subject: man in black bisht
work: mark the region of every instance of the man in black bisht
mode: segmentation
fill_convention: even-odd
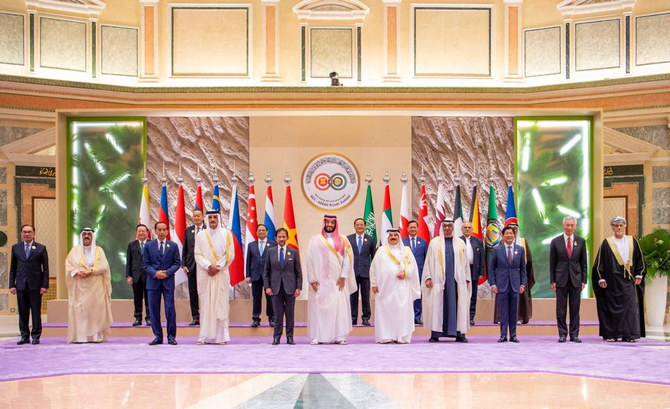
[[[640,311],[643,306],[642,301],[644,275],[646,271],[642,254],[638,242],[631,236],[625,235],[626,221],[623,217],[615,217],[611,222],[614,236],[606,238],[601,245],[593,265],[592,278],[592,284],[597,303],[597,307],[600,329],[599,335],[609,342],[620,340],[624,342],[633,342],[644,335],[644,318]]]

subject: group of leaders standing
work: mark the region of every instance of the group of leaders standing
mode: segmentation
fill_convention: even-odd
[[[482,242],[471,235],[472,225],[464,222],[461,237],[455,236],[453,220],[442,220],[439,236],[427,242],[417,236],[417,223],[413,221],[408,225],[409,236],[401,240],[398,230],[385,231],[383,245],[378,247],[371,236],[365,234],[365,220],[355,219],[354,235],[340,235],[336,216],[325,216],[322,231],[310,240],[306,261],[308,286],[308,330],[311,343],[346,343],[353,326],[357,324],[359,297],[361,302],[361,323],[370,326],[370,291],[375,293],[375,339],[381,343],[409,343],[416,324],[432,331],[429,342],[438,342],[440,337],[452,337],[458,342],[467,342],[466,332],[474,324],[477,282],[484,272],[485,250]],[[203,212],[196,210],[193,215],[194,225],[188,227],[181,257],[176,243],[166,240],[168,225],[159,221],[155,226],[156,240],[148,240],[148,226],[138,225],[136,240],[128,244],[126,280],[133,286],[135,325],[141,325],[144,304],[146,325],[151,325],[154,335],[151,345],[164,343],[160,319],[160,303],[164,299],[167,324],[167,343],[176,345],[176,315],[174,307],[174,274],[181,267],[188,275],[193,325],[200,325],[199,344],[209,343],[226,344],[229,340],[229,267],[234,257],[232,233],[221,226],[218,212],[207,212],[207,224]],[[619,217],[611,221],[614,236],[603,240],[593,266],[593,278],[601,335],[607,341],[634,341],[645,333],[639,302],[645,270],[639,246],[634,238],[625,235],[626,220]],[[247,281],[251,283],[253,299],[252,326],[259,326],[263,293],[268,298],[266,313],[274,329],[273,344],[279,344],[286,318],[286,343],[294,344],[293,336],[295,299],[300,295],[303,277],[299,252],[287,246],[288,231],[278,228],[274,242],[268,238],[266,226],[258,225],[258,240],[247,244]],[[68,320],[68,342],[101,342],[107,339],[111,322],[111,282],[108,264],[103,249],[95,244],[94,230],[86,228],[81,231],[80,242],[67,255],[65,273],[69,299]],[[500,320],[500,342],[518,342],[515,325],[530,318],[530,309],[518,305],[532,285],[528,272],[527,242],[518,239],[518,225],[508,225],[502,229],[502,243],[494,248],[488,266],[488,280],[496,297],[496,313]],[[550,250],[550,283],[556,294],[556,312],[559,342],[579,342],[579,312],[580,294],[587,281],[586,245],[583,239],[574,235],[576,220],[567,216],[563,221],[564,233],[552,240]],[[10,292],[17,295],[21,337],[18,344],[39,343],[41,332],[40,311],[41,297],[48,289],[48,260],[46,248],[34,241],[34,226],[24,225],[21,229],[22,241],[12,247],[10,274]],[[32,311],[33,326],[29,332],[28,319]],[[566,322],[568,305],[570,310],[570,327]]]

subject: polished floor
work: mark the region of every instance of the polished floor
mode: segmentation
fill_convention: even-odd
[[[356,337],[346,346],[326,345],[310,346],[307,339],[297,338],[298,345],[269,345],[270,340],[259,337],[241,337],[224,346],[197,346],[195,338],[177,337],[181,345],[149,347],[145,338],[114,338],[103,344],[73,345],[58,337],[45,338],[41,345],[16,345],[16,337],[10,337],[15,321],[0,320],[0,399],[3,408],[94,408],[260,408],[385,408],[670,408],[670,326],[648,329],[648,337],[635,344],[605,342],[595,336],[585,336],[582,344],[558,344],[554,336],[526,336],[520,344],[497,344],[491,337],[472,336],[468,345],[445,342],[432,344],[417,336],[410,345],[378,345],[367,337]]]

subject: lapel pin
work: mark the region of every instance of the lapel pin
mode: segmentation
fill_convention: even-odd
[[[37,247],[33,245],[31,248],[33,250],[37,249],[35,248]]]
[[[167,245],[166,243],[166,247],[169,248],[170,246],[169,242]]]
[[[194,229],[190,232],[193,234],[195,234],[195,229]]]
[[[367,242],[367,239],[365,237],[364,241]]]
[[[515,251],[514,254],[518,254],[518,251]]]
[[[287,252],[287,254],[289,257],[292,253],[291,252]]]

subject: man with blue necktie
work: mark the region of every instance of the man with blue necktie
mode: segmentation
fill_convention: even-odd
[[[415,219],[408,222],[407,228],[410,235],[402,240],[403,245],[410,248],[417,264],[419,275],[419,282],[421,282],[424,264],[428,247],[428,243],[422,238],[418,236],[418,223]],[[414,300],[414,325],[424,325],[421,319],[422,311],[422,301],[420,296],[418,299]]]
[[[504,242],[495,247],[489,265],[489,281],[492,291],[497,295],[496,300],[500,314],[500,338],[497,342],[507,342],[507,332],[509,327],[509,341],[519,343],[516,332],[519,294],[524,292],[527,284],[525,256],[523,247],[514,243],[516,236],[512,226],[505,226],[502,231]]]
[[[177,346],[176,337],[176,313],[174,303],[175,273],[181,266],[180,256],[177,244],[167,239],[168,225],[164,222],[159,221],[155,225],[156,240],[149,241],[144,247],[143,266],[147,273],[147,290],[149,298],[149,305],[151,325],[155,337],[148,345],[163,344],[163,333],[160,318],[161,297],[165,300],[168,344]]]
[[[362,324],[365,326],[371,326],[369,320],[371,316],[370,299],[370,284],[369,273],[371,262],[374,257],[376,249],[376,244],[372,236],[365,233],[366,223],[363,218],[357,218],[354,222],[355,233],[347,236],[353,251],[355,277],[358,290],[350,295],[352,325],[357,325],[359,292],[360,294],[362,315],[361,313]]]

